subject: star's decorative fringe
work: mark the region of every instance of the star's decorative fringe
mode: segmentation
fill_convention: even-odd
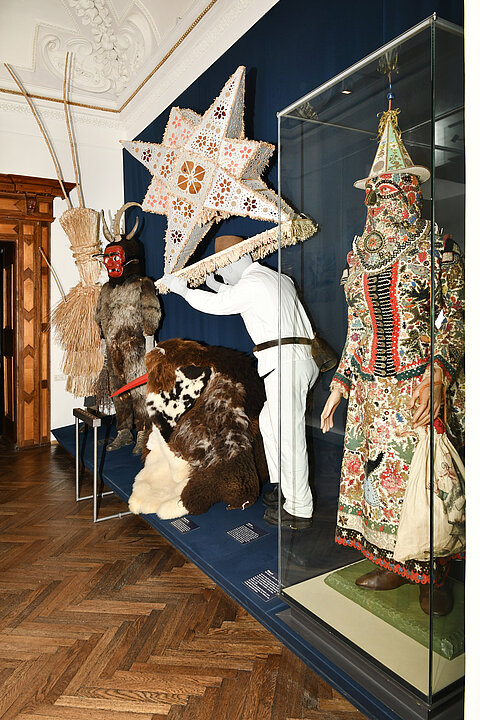
[[[294,245],[309,238],[317,231],[318,227],[313,221],[305,217],[297,216],[281,224],[280,228],[277,226],[238,243],[231,247],[175,272],[175,275],[187,281],[190,287],[197,287],[205,282],[207,275],[236,261],[246,254],[250,254],[253,260],[259,260],[274,252],[278,249],[279,231],[281,235],[281,247]],[[168,288],[164,285],[161,279],[155,283],[157,289],[160,294],[165,294],[169,292]]]

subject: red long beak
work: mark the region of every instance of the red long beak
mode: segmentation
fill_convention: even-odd
[[[147,378],[148,376],[146,372],[144,375],[142,375],[123,386],[118,390],[112,393],[110,397],[112,397],[129,390],[139,386],[147,383]]]

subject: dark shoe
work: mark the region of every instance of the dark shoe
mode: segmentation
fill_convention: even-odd
[[[406,578],[402,577],[398,574],[380,567],[378,567],[372,571],[359,577],[355,581],[356,585],[367,589],[376,590],[390,590],[395,589],[409,582]]]
[[[121,429],[117,435],[111,443],[107,446],[106,451],[113,451],[118,449],[124,446],[132,444],[134,441],[133,435],[129,429]]]
[[[307,518],[295,516],[289,513],[282,508],[280,512],[280,523],[282,527],[289,527],[292,529],[306,529],[312,527],[312,518]],[[264,518],[265,522],[271,525],[278,525],[278,506],[276,507],[270,507],[265,511]]]
[[[145,442],[148,434],[148,430],[140,430],[137,434],[137,438],[136,443],[132,451],[132,454],[137,455],[141,455],[143,451]]]
[[[262,497],[262,501],[265,506],[270,507],[278,507],[279,487],[277,483],[274,488],[270,491],[265,492]],[[283,494],[282,499],[283,501]]]
[[[451,587],[447,581],[441,586],[433,586],[433,616],[444,616],[450,613],[453,607],[453,596]],[[421,609],[428,615],[430,612],[430,584],[419,584],[420,591],[419,600]]]

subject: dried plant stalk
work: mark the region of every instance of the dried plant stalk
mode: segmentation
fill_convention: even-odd
[[[85,207],[85,204],[83,194],[83,189],[81,185],[79,165],[77,153],[77,146],[74,140],[71,123],[70,112],[68,105],[68,100],[67,96],[71,78],[72,62],[72,56],[67,51],[65,62],[64,77],[63,94],[64,110],[69,141],[76,182],[79,204],[80,207]]]
[[[58,180],[66,201],[70,208],[72,208],[72,203],[64,186],[61,170],[52,145],[49,139],[42,121],[30,97],[21,83],[13,71],[12,67],[5,62],[4,65],[19,88],[24,97],[25,97],[45,141],[54,165]]]

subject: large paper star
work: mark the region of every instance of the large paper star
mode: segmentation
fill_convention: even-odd
[[[172,108],[161,144],[135,141],[123,143],[124,147],[150,170],[153,177],[141,207],[146,211],[167,215],[168,225],[165,240],[165,257],[164,272],[169,273],[182,268],[212,224],[232,215],[279,223],[278,196],[264,184],[260,177],[274,149],[270,143],[245,139],[243,121],[245,67],[240,66],[224,86],[220,95],[202,117],[189,109]],[[293,211],[283,202],[279,221],[287,223],[293,216]]]

